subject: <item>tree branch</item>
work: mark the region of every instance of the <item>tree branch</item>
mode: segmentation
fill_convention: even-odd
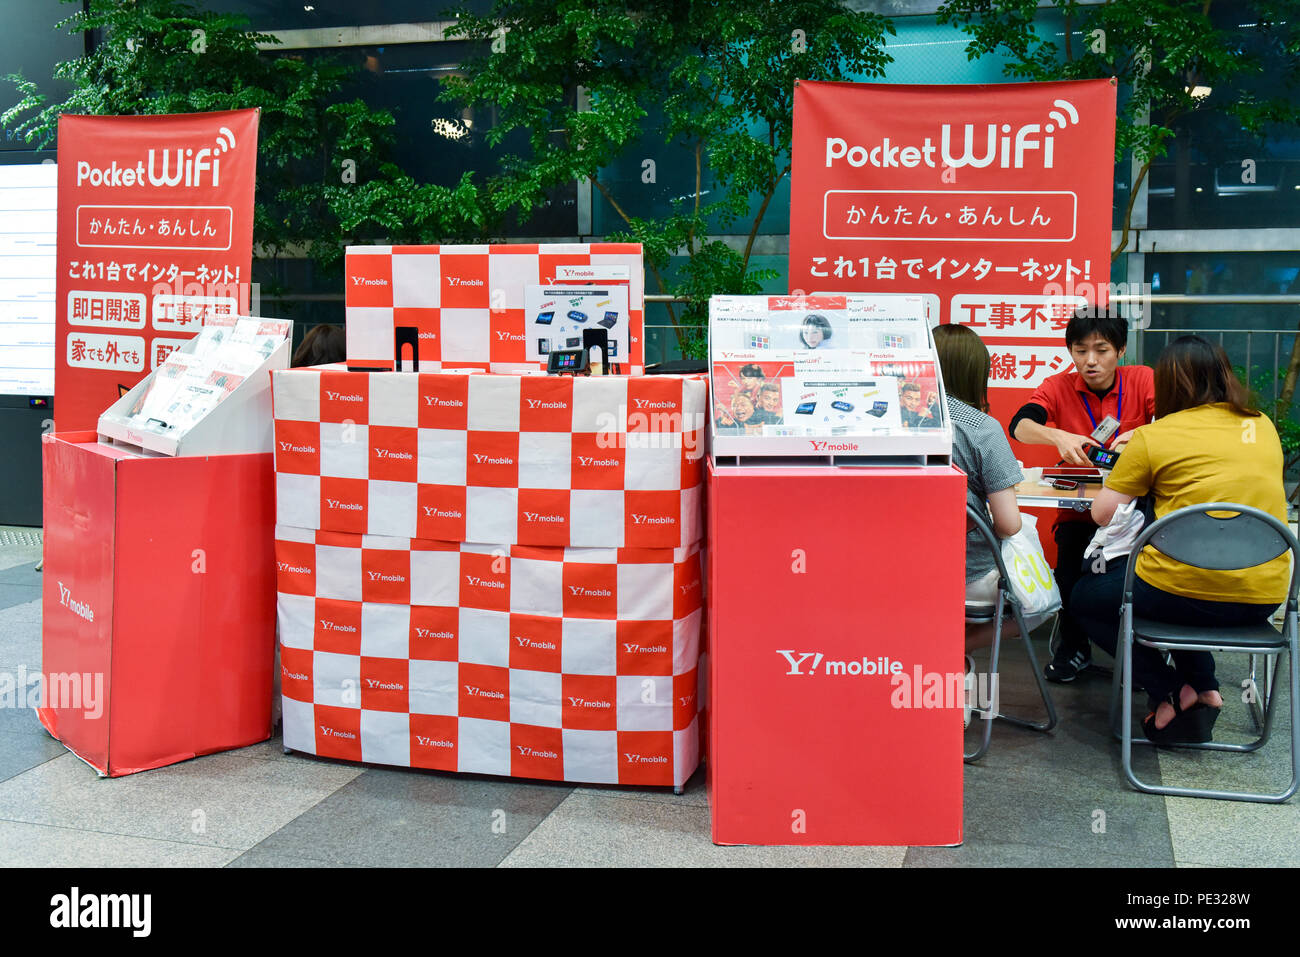
[[[606,187],[592,175],[591,181],[629,227],[632,225],[631,220]],[[679,349],[684,346],[683,334],[678,322],[672,303],[665,303],[678,343]],[[647,266],[657,282],[660,293],[666,295],[670,293],[660,271],[652,265]]]
[[[1112,254],[1111,262],[1114,262],[1123,252],[1127,246],[1130,229],[1131,216],[1140,187],[1148,172],[1154,157],[1149,157],[1140,169],[1138,174],[1134,179],[1122,221],[1122,230],[1119,242]]]

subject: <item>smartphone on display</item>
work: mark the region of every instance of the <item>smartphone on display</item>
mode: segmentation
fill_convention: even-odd
[[[539,324],[551,324],[554,317],[554,311],[546,311],[538,314],[535,321]]]
[[[1058,490],[1076,490],[1079,486],[1079,482],[1074,480],[1060,478],[1052,479],[1051,487]]]
[[[1118,451],[1104,449],[1098,446],[1091,446],[1087,446],[1086,455],[1090,462],[1102,469],[1113,469],[1120,455]]]
[[[816,401],[812,402],[804,402],[799,404],[795,409],[796,414],[812,414],[816,407]]]

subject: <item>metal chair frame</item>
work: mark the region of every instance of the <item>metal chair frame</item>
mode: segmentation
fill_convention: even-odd
[[[1284,803],[1300,789],[1300,737],[1297,733],[1295,707],[1300,698],[1300,641],[1297,624],[1297,592],[1300,587],[1300,544],[1287,526],[1269,514],[1245,505],[1221,502],[1185,507],[1154,522],[1139,536],[1129,557],[1124,578],[1117,657],[1111,706],[1111,728],[1120,742],[1125,778],[1137,789],[1146,793],[1265,803]],[[1266,658],[1263,694],[1247,707],[1260,736],[1244,745],[1215,742],[1176,744],[1168,747],[1252,753],[1265,745],[1271,733],[1276,700],[1275,665],[1282,652],[1289,652],[1289,687],[1292,712],[1291,733],[1292,775],[1288,788],[1277,794],[1147,784],[1133,772],[1132,653],[1134,641],[1167,653],[1179,650],[1250,654],[1250,680],[1255,681],[1258,657]],[[1185,565],[1224,571],[1255,567],[1290,551],[1293,559],[1283,628],[1275,642],[1257,637],[1261,626],[1223,626],[1212,629],[1220,640],[1150,635],[1153,630],[1167,631],[1171,627],[1133,615],[1133,583],[1137,558],[1147,544]],[[1225,535],[1232,531],[1255,535],[1263,560],[1240,562],[1223,558],[1225,546],[1239,543],[1217,541],[1218,549],[1202,543],[1190,552],[1191,542],[1173,537],[1198,516],[1211,511],[1237,513],[1229,517],[1207,516],[1209,520],[1225,524],[1214,532]],[[1243,519],[1260,522],[1277,536],[1268,544],[1265,529],[1250,525],[1228,526]],[[1224,644],[1224,639],[1237,638],[1237,644]],[[1210,528],[1202,519],[1199,527]]]
[[[963,754],[965,763],[970,764],[981,759],[990,747],[993,719],[999,719],[1020,727],[1042,732],[1050,732],[1058,723],[1058,716],[1041,671],[1024,617],[1022,605],[1010,587],[1010,579],[1001,555],[1001,543],[996,537],[985,516],[968,504],[967,517],[981,533],[993,554],[998,574],[998,592],[993,616],[966,618],[967,623],[981,624],[995,621],[994,638],[990,649],[989,674],[1000,676],[999,666],[1003,623],[1009,614],[1017,623],[1025,650],[1046,711],[1046,720],[1038,721],[999,712],[991,716],[980,715],[984,725],[979,744],[973,752]]]

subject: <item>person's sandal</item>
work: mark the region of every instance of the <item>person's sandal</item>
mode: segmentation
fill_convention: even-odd
[[[1213,728],[1222,710],[1205,704],[1199,701],[1176,717],[1175,722],[1181,719],[1183,726],[1183,743],[1206,743],[1212,741],[1212,734]]]

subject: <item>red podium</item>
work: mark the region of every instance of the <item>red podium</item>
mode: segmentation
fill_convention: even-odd
[[[962,841],[962,719],[965,475],[948,466],[897,468],[710,467],[709,532],[711,721],[708,769],[715,844],[810,845],[953,845]]]
[[[96,432],[68,432],[45,437],[43,446],[45,539],[42,641],[45,690],[38,718],[54,737],[105,776],[124,775],[269,738],[275,626],[274,477],[271,453],[178,457],[143,456],[97,441]]]

